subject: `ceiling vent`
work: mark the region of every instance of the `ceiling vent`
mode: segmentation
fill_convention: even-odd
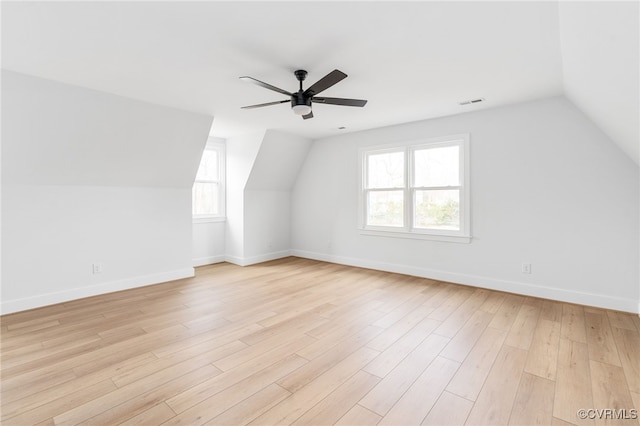
[[[478,99],[466,100],[468,101],[459,102],[459,105],[463,106],[465,105],[476,104],[485,101],[485,99],[483,98],[476,98]]]

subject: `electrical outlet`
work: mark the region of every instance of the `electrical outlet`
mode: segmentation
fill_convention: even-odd
[[[93,262],[92,267],[93,274],[98,274],[102,273],[102,264],[100,263],[94,263]]]
[[[522,265],[521,269],[523,274],[531,274],[531,264],[529,263],[522,263]]]

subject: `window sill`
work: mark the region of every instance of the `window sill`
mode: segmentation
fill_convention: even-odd
[[[444,235],[438,234],[416,233],[397,231],[376,230],[364,229],[359,229],[359,233],[362,235],[371,236],[377,236],[393,238],[399,238],[448,242],[466,244],[471,243],[472,237],[470,236],[464,236]]]
[[[226,217],[193,217],[192,223],[193,222],[194,224],[205,223],[224,222],[226,221]]]

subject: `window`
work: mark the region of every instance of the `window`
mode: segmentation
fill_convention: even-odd
[[[395,145],[382,148],[365,148],[360,151],[361,183],[359,228],[366,234],[460,242],[470,242],[468,134]]]
[[[224,168],[225,162],[225,155],[224,144],[209,142],[204,150],[194,183],[192,189],[192,212],[194,221],[201,222],[223,220],[225,215],[225,181],[224,183],[225,172]]]

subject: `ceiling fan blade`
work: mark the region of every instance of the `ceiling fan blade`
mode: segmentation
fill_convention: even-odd
[[[366,106],[367,100],[352,99],[339,98],[321,97],[313,97],[312,100],[313,103],[322,103],[327,104],[347,106],[361,107]]]
[[[284,100],[282,101],[277,101],[266,103],[253,105],[241,107],[241,109],[250,109],[268,106],[285,103],[290,102],[290,100]]]
[[[286,95],[291,96],[293,95],[289,92],[274,86],[256,79],[248,76],[243,76],[238,78],[245,81],[251,82],[260,86],[277,92]]]
[[[342,80],[348,76],[344,73],[336,69],[334,70],[305,90],[304,95],[307,96],[312,96],[321,92],[334,85]]]
[[[313,111],[309,112],[309,114],[303,115],[302,118],[306,120],[307,119],[313,118],[313,112],[311,112]]]

